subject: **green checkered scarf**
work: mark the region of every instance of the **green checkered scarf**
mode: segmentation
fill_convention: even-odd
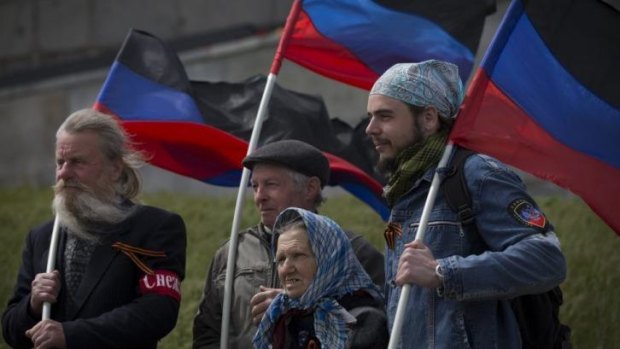
[[[397,155],[396,160],[397,168],[390,178],[388,184],[384,190],[384,195],[390,207],[393,207],[397,200],[409,190],[413,184],[431,168],[437,165],[442,155],[448,134],[446,130],[432,135],[427,138],[422,142],[418,142],[402,151]]]

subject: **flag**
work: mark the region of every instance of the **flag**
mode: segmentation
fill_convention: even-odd
[[[609,2],[593,0],[547,0],[525,1],[518,0],[512,3],[471,84],[451,135],[452,141],[465,147],[488,154],[525,171],[556,183],[580,196],[616,233],[620,234],[620,137],[620,10]]]
[[[284,57],[308,69],[341,82],[369,90],[378,77],[393,64],[403,62],[418,62],[430,59],[439,59],[457,64],[464,84],[470,75],[486,15],[495,11],[495,0],[474,0],[414,1],[392,0],[304,0],[287,47],[284,53]]]
[[[150,162],[155,166],[214,185],[227,186],[238,186],[241,178],[242,160],[245,156],[258,108],[266,82],[265,76],[255,76],[239,83],[190,81],[176,52],[155,36],[142,31],[131,30],[123,44],[97,98],[94,108],[118,117],[138,148],[150,156]],[[323,101],[320,97],[288,90],[276,85],[270,101],[268,114],[263,124],[258,146],[281,139],[297,139],[311,144],[322,150],[330,162],[331,174],[329,185],[341,186],[374,209],[384,220],[390,214],[382,197],[381,177],[373,170],[374,159],[367,158],[373,145],[358,130],[337,119],[330,119]]]

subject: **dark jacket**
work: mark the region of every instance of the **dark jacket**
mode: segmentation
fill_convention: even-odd
[[[157,208],[146,206],[137,206],[134,214],[110,232],[110,236],[95,249],[74,300],[70,301],[65,291],[64,280],[56,303],[52,305],[51,318],[62,323],[66,342],[68,348],[155,348],[158,341],[174,328],[178,315],[180,300],[174,298],[179,283],[184,277],[186,241],[185,226],[180,216]],[[48,222],[27,234],[23,254],[23,258],[14,292],[2,317],[3,334],[6,341],[14,348],[32,348],[33,344],[23,333],[41,320],[32,316],[29,309],[31,283],[36,274],[45,272],[47,262],[53,222]],[[156,275],[148,276],[118,247],[118,243],[150,251],[164,252],[166,256],[149,256],[133,253],[137,258]],[[64,250],[67,233],[60,231],[56,266],[63,278]],[[178,283],[169,282],[167,286],[156,285],[155,279],[163,275],[169,275],[168,282],[177,279]]]
[[[356,318],[357,322],[349,327],[349,334],[346,346],[347,349],[379,349],[387,347],[389,339],[385,308],[382,300],[375,299],[364,292],[357,292],[353,294],[349,294],[339,299],[338,303]],[[281,316],[274,330],[274,348],[291,349],[300,349],[321,348],[321,344],[315,336],[314,327],[314,317],[312,312],[300,313],[294,310]]]

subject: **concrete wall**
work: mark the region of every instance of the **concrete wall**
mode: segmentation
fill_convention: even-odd
[[[240,23],[257,25],[284,21],[290,6],[290,0],[78,0],[0,0],[0,78],[8,72],[38,67],[44,64],[66,61],[76,57],[86,57],[95,55],[103,50],[116,47],[121,43],[129,28],[139,28],[150,32],[166,40],[230,27]]]

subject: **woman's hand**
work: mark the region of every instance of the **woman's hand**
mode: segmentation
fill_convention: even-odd
[[[268,288],[260,285],[259,292],[254,295],[250,300],[251,312],[253,319],[254,324],[257,325],[259,324],[265,312],[273,300],[279,293],[283,292],[283,289],[272,288]]]

